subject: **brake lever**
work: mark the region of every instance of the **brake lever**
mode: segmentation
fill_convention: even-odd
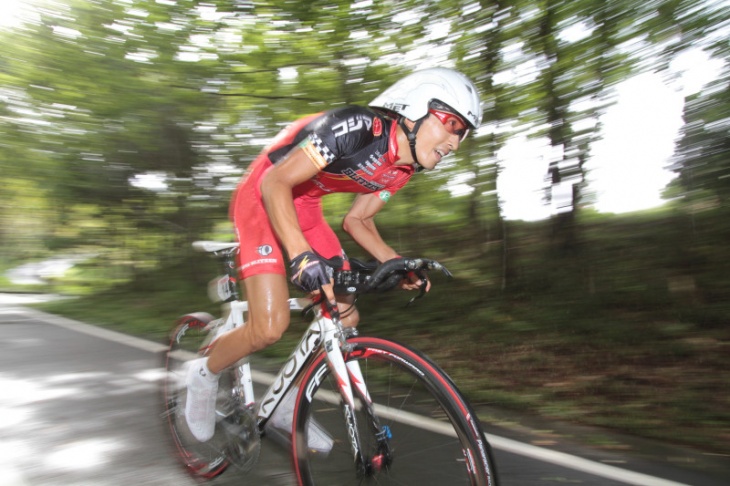
[[[406,305],[407,308],[410,305],[415,301],[421,298],[426,294],[426,290],[428,286],[429,282],[427,276],[423,275],[423,276],[418,275],[422,283],[419,287],[419,293],[415,297],[411,298],[409,302]]]
[[[301,312],[301,316],[305,316],[309,313],[312,312],[314,308],[323,304],[325,305],[328,312],[333,321],[338,322],[340,321],[340,314],[339,309],[337,303],[332,303],[327,300],[324,292],[321,286],[317,297],[312,299],[312,303],[303,308]]]
[[[304,307],[301,311],[301,315],[306,318],[307,315],[311,312],[313,312],[314,308],[322,303],[323,299],[323,295],[322,293],[316,298],[312,299],[310,304]]]
[[[407,308],[411,304],[425,295],[429,283],[427,274],[422,270],[420,271],[416,270],[416,273],[422,282],[419,288],[419,294],[411,299],[406,305]],[[438,262],[433,260],[425,262],[425,268],[432,270],[440,270],[447,278],[453,278],[453,274],[444,266]],[[414,267],[418,265],[423,265],[424,261],[418,260]]]
[[[330,317],[334,322],[339,323],[340,321],[340,314],[337,302],[331,303],[327,298],[321,286],[320,289],[320,294],[319,305],[324,304]]]

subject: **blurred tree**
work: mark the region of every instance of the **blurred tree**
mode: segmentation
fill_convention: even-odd
[[[572,250],[576,243],[574,216],[581,204],[586,186],[585,164],[589,157],[591,145],[600,135],[599,117],[612,100],[611,91],[617,82],[629,74],[634,64],[629,57],[619,46],[627,40],[628,33],[621,28],[622,22],[631,17],[632,0],[607,3],[590,1],[568,2],[557,0],[546,0],[538,3],[520,4],[523,21],[517,38],[522,40],[524,53],[535,67],[536,72],[532,81],[526,81],[525,91],[530,94],[523,97],[521,116],[533,137],[546,137],[552,150],[546,153],[548,166],[546,200],[554,208],[553,233],[557,249]]]
[[[503,263],[509,255],[495,184],[501,166],[499,150],[516,132],[544,138],[550,146],[550,197],[555,197],[559,186],[570,186],[565,212],[555,220],[560,242],[574,242],[573,215],[584,201],[585,165],[592,143],[600,134],[599,116],[611,97],[611,88],[633,70],[654,67],[649,59],[659,53],[663,61],[707,35],[716,35],[727,16],[713,4],[674,0],[598,2],[553,0],[405,1],[312,1],[181,0],[174,2],[150,0],[70,0],[45,4],[37,21],[0,35],[12,38],[13,50],[0,58],[0,128],[4,137],[0,144],[4,179],[3,194],[15,201],[28,191],[44,199],[46,237],[57,248],[83,241],[105,246],[147,238],[164,246],[164,251],[140,244],[138,252],[160,252],[174,260],[191,241],[224,220],[229,193],[248,163],[284,124],[305,114],[346,103],[367,103],[381,90],[414,68],[436,65],[456,66],[477,81],[484,95],[484,124],[438,172],[416,178],[392,203],[382,217],[387,222],[416,227],[433,222],[471,231],[470,254],[483,258],[491,241],[503,240]],[[95,220],[82,231],[68,231],[81,217]],[[4,215],[13,211],[5,202]]]
[[[675,196],[681,194],[687,203],[699,209],[707,209],[717,206],[727,209],[730,201],[730,74],[727,68],[722,78],[713,82],[702,91],[688,98],[685,106],[684,115],[685,123],[681,137],[678,141],[672,168],[679,176],[673,184]]]
[[[52,202],[46,221],[52,234],[65,228],[73,219],[75,205],[91,204],[98,208],[93,217],[126,220],[125,233],[120,235],[118,226],[100,239],[87,239],[83,233],[67,234],[68,246],[98,244],[108,247],[122,247],[125,241],[141,240],[155,232],[174,230],[182,241],[188,241],[211,226],[199,197],[204,189],[196,180],[197,168],[209,153],[205,150],[212,145],[209,133],[195,129],[210,116],[213,104],[202,91],[174,88],[191,77],[205,82],[206,62],[188,63],[180,55],[198,34],[212,30],[212,24],[190,6],[192,2],[179,2],[175,7],[151,1],[122,3],[105,0],[52,3],[40,10],[38,23],[27,24],[13,33],[16,50],[4,59],[2,85],[15,95],[8,101],[15,115],[4,119],[4,126],[15,130],[14,145],[30,148],[23,157],[26,179],[37,181]],[[154,193],[131,183],[133,178],[148,171],[164,174],[168,189],[164,198],[154,197]],[[149,247],[144,249],[148,256],[159,249]],[[173,211],[154,208],[168,205]]]
[[[502,54],[507,38],[505,27],[515,21],[507,1],[482,1],[475,4],[461,5],[461,10],[454,20],[454,30],[461,37],[455,38],[454,55],[457,60],[457,67],[471,77],[480,89],[484,108],[483,125],[479,134],[466,140],[459,156],[461,161],[459,177],[465,172],[471,176],[466,182],[470,189],[466,217],[469,226],[480,229],[486,221],[495,221],[499,213],[498,200],[496,196],[496,179],[499,168],[497,153],[506,140],[509,133],[502,127],[516,116],[510,99],[512,95],[505,86],[495,81],[495,74],[503,69]],[[486,195],[489,206],[485,208],[484,201]]]
[[[682,24],[681,36],[682,42],[675,42],[667,49],[671,55],[691,47],[704,49],[714,57],[724,61],[724,69],[720,77],[686,100],[684,111],[684,125],[681,131],[681,137],[677,140],[674,159],[670,167],[679,176],[670,185],[668,193],[670,197],[681,196],[681,201],[694,209],[706,209],[719,206],[727,211],[730,198],[730,45],[727,40],[727,28],[730,23],[730,10],[721,8],[719,4],[703,4],[704,8],[697,11],[689,10],[690,4],[680,3],[684,9],[679,11],[685,20]]]

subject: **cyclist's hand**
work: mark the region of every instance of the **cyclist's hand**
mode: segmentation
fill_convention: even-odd
[[[332,284],[333,268],[326,264],[320,256],[311,251],[307,251],[298,255],[292,259],[290,264],[291,274],[291,282],[305,292],[310,293],[319,292],[320,288],[324,288],[326,296],[331,300],[334,300],[334,295],[332,289]]]

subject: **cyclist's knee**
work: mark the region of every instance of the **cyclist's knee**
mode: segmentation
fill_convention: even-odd
[[[359,322],[359,313],[356,307],[352,306],[350,309],[340,309],[342,313],[341,315],[341,319],[343,326],[348,327],[356,327]]]
[[[281,313],[272,315],[265,318],[248,323],[246,327],[250,327],[250,345],[257,351],[265,348],[279,341],[289,325],[289,315],[288,311],[285,315]]]
[[[289,325],[291,311],[287,302],[288,292],[287,282],[285,276],[277,274],[262,274],[249,277],[244,282],[249,304],[249,315],[250,319],[244,327],[245,345],[251,347],[253,352],[257,351],[277,342]]]

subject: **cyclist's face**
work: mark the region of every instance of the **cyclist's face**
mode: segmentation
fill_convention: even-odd
[[[460,129],[459,125],[455,131],[453,126],[448,127],[440,120],[443,118],[430,113],[424,121],[418,131],[416,147],[419,163],[427,170],[433,169],[444,157],[457,150],[464,133]],[[445,122],[459,121],[457,116],[456,120],[451,120],[451,115]]]

